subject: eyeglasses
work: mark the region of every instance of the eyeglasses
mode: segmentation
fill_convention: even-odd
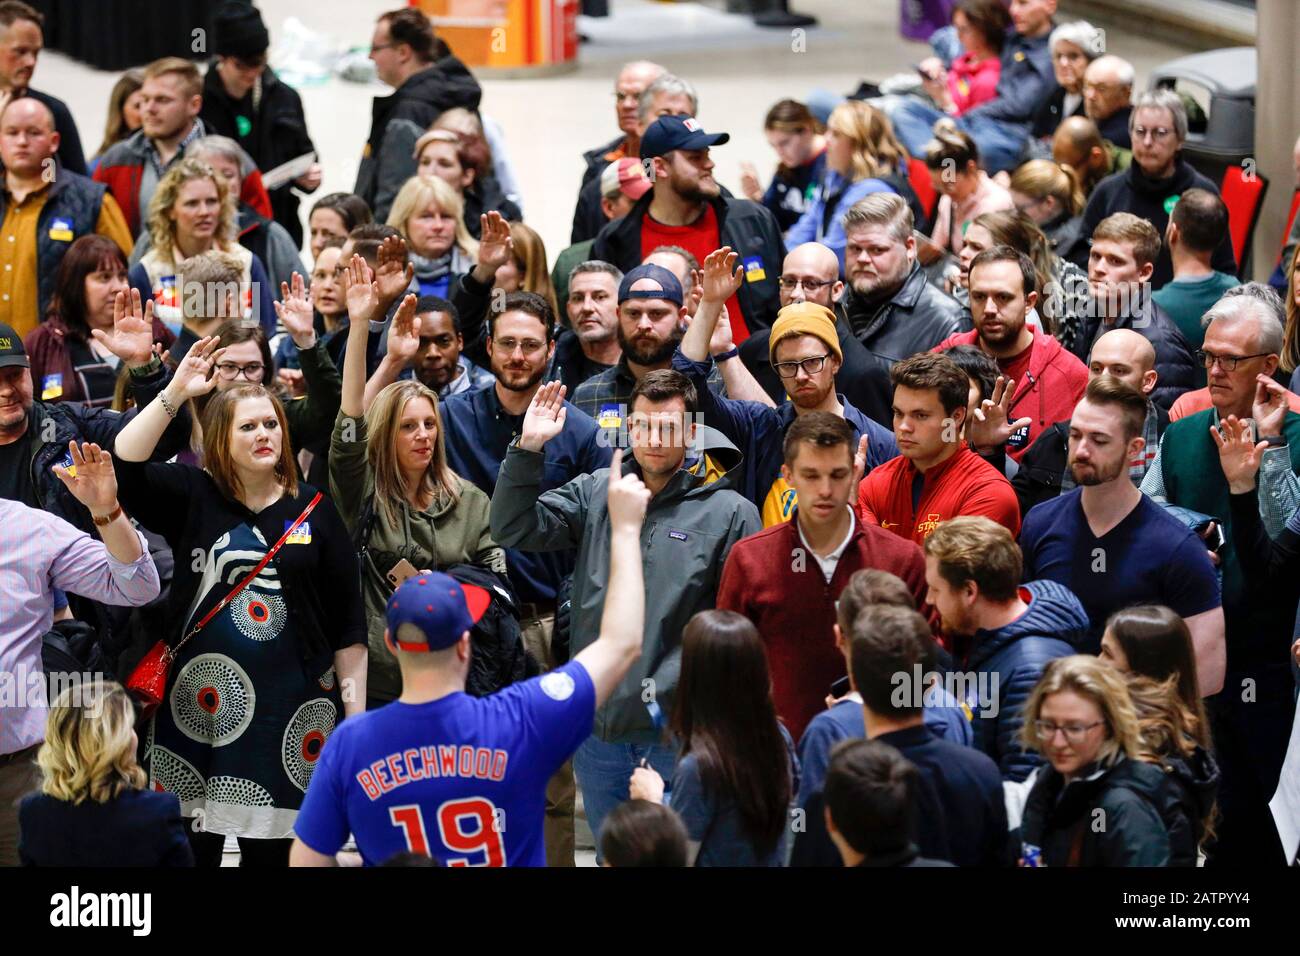
[[[785,291],[792,291],[801,285],[807,293],[815,293],[825,287],[832,285],[835,280],[821,280],[783,276],[778,277],[779,287]]]
[[[1149,128],[1141,126],[1134,126],[1132,133],[1132,138],[1139,141],[1147,138],[1148,134],[1155,140],[1160,140],[1164,139],[1173,133],[1173,130],[1163,127]]]
[[[1053,739],[1058,731],[1064,734],[1066,741],[1074,746],[1080,743],[1086,738],[1089,731],[1104,724],[1104,721],[1099,721],[1088,724],[1079,724],[1059,725],[1053,722],[1044,720],[1038,720],[1034,722],[1035,732],[1040,741],[1049,742]]]
[[[494,339],[494,349],[499,349],[507,355],[513,355],[516,349],[522,349],[524,355],[535,354],[546,347],[546,343],[538,340],[526,339],[521,341],[512,339]]]
[[[373,55],[374,53],[382,50],[394,48],[397,44],[393,43],[388,43],[386,44],[372,44],[369,51]]]
[[[801,367],[805,374],[812,375],[821,372],[830,353],[819,355],[795,362],[774,363],[773,367],[781,378],[794,378]]]
[[[256,382],[262,379],[265,366],[260,362],[252,363],[242,366],[236,363],[228,362],[223,362],[216,365],[217,372],[224,380],[233,380],[241,376],[247,380]]]
[[[1218,355],[1198,349],[1195,354],[1198,362],[1205,369],[1211,369],[1217,360],[1223,370],[1229,372],[1235,371],[1239,362],[1259,357],[1263,357],[1273,353],[1258,353],[1246,356]]]

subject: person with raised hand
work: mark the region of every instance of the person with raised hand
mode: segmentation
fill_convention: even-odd
[[[370,652],[367,680],[368,706],[373,708],[396,699],[403,689],[398,663],[383,643],[386,606],[395,589],[409,573],[473,565],[481,577],[472,583],[505,587],[506,556],[489,535],[488,495],[454,472],[447,460],[437,394],[416,380],[397,381],[384,387],[365,402],[365,358],[370,316],[383,292],[360,256],[354,256],[343,281],[352,319],[344,365],[342,400],[330,443],[330,491],[348,529],[360,543],[362,591]],[[407,294],[390,323],[390,343],[418,341],[417,297]]]
[[[213,370],[226,354],[210,336],[191,347],[166,390],[124,429],[117,447],[124,503],[142,526],[163,536],[178,557],[164,615],[169,623],[163,637],[175,655],[163,705],[151,720],[147,761],[151,787],[178,793],[184,814],[203,819],[190,837],[199,866],[219,866],[225,834],[239,837],[243,865],[284,866],[294,819],[325,739],[346,714],[360,712],[365,696],[366,651],[357,561],[349,533],[331,502],[298,478],[283,406],[262,384],[243,383],[219,390]],[[204,412],[203,470],[188,464],[144,464],[167,423],[186,401],[215,391]]]

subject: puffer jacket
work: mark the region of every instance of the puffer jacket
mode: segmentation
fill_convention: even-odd
[[[928,351],[950,336],[969,329],[969,323],[963,320],[963,310],[959,303],[930,284],[918,262],[914,263],[910,273],[896,293],[882,305],[869,305],[848,286],[836,307],[837,313],[847,324],[859,342],[890,365],[915,354]]]
[[[456,106],[477,111],[481,97],[481,88],[465,64],[450,53],[409,78],[390,95],[374,98],[372,106],[372,125],[359,167],[354,192],[370,204],[376,222],[385,222],[393,200],[405,181],[416,173],[417,166],[413,153],[415,142],[443,112]]]
[[[641,536],[647,610],[642,653],[608,701],[596,714],[593,731],[603,741],[619,743],[657,743],[671,710],[680,671],[682,629],[695,613],[714,608],[724,563],[735,542],[762,529],[757,508],[733,488],[742,455],[724,436],[709,427],[697,429],[697,458],[688,462],[649,503]],[[611,532],[606,504],[609,469],[581,475],[562,486],[539,495],[544,466],[544,455],[511,446],[501,467],[490,509],[492,538],[505,547],[540,551],[577,548],[577,561],[573,577],[571,649],[575,655],[599,636],[610,563]],[[640,474],[629,454],[627,467]]]
[[[1213,755],[1198,746],[1190,756],[1168,755],[1161,758],[1165,773],[1164,786],[1161,791],[1160,813],[1169,834],[1170,852],[1169,866],[1193,867],[1197,865],[1199,845],[1204,836],[1204,822],[1214,806],[1221,778],[1220,769]]]
[[[959,642],[953,655],[959,669],[967,673],[986,674],[989,700],[966,699],[972,712],[976,746],[997,762],[1005,780],[1023,781],[1041,761],[1041,757],[1022,748],[1019,741],[1023,708],[1049,660],[1073,654],[1088,633],[1089,619],[1080,601],[1070,590],[1053,581],[1039,580],[1022,585],[1022,592],[1029,592],[1029,608],[1019,619],[997,630],[979,630],[967,642]]]
[[[1150,342],[1156,353],[1157,384],[1151,395],[1151,400],[1167,412],[1180,395],[1199,386],[1200,374],[1192,347],[1174,321],[1149,295],[1149,289],[1143,288],[1125,313],[1106,326],[1107,331],[1121,328],[1135,330]],[[1085,364],[1102,322],[1098,308],[1092,307],[1085,321],[1074,353]]]
[[[1157,766],[1121,756],[1111,765],[1086,768],[1069,784],[1051,765],[1043,765],[1025,803],[1020,829],[1021,845],[1041,848],[1042,865],[1050,867],[1077,866],[1085,867],[1168,866],[1170,862],[1170,838],[1160,813],[1166,776]]]

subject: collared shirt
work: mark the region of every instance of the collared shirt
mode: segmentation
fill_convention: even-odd
[[[824,556],[818,554],[805,536],[801,525],[796,518],[795,522],[802,544],[817,562],[820,567],[827,584],[831,582],[840,559],[853,537],[855,529],[855,517],[852,507],[845,505],[849,513],[849,522],[845,536],[836,548]]]
[[[182,159],[189,144],[205,136],[207,132],[202,121],[196,118],[192,129],[177,146],[176,151],[170,161],[164,164],[154,141],[146,138],[146,161],[142,168],[138,199],[141,221],[147,229],[146,221],[151,198],[160,180],[171,167]]]
[[[159,576],[143,537],[137,531],[143,554],[129,565],[114,559],[105,545],[52,514],[0,498],[0,589],[4,602],[4,613],[0,621],[0,700],[5,708],[0,716],[0,755],[18,752],[43,741],[48,704],[42,660],[42,638],[52,627],[54,587],[109,604],[139,606],[159,595]]]
[[[442,399],[491,384],[495,381],[492,374],[469,360],[462,354],[458,359],[457,365],[459,369],[457,376],[451,381],[438,390],[438,397]]]
[[[583,382],[574,392],[571,402],[594,420],[609,433],[618,433],[622,440],[626,435],[626,418],[636,382],[625,355],[620,357],[617,364]],[[719,369],[714,362],[708,377],[709,390],[726,398],[726,389]],[[628,447],[626,441],[622,441],[618,447]]]

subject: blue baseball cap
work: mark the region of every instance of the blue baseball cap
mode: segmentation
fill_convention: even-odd
[[[661,299],[670,301],[680,307],[683,303],[683,290],[677,277],[669,270],[654,264],[642,264],[626,273],[618,289],[618,303],[637,298],[648,299]],[[658,283],[659,289],[642,289],[633,291],[632,286],[637,282],[644,279]]]
[[[727,143],[730,137],[728,133],[707,134],[695,118],[685,114],[670,114],[658,118],[648,128],[642,138],[639,155],[642,159],[660,156],[676,150],[696,150]]]
[[[481,619],[491,603],[491,595],[487,590],[470,584],[464,584],[443,573],[433,572],[412,577],[403,582],[388,601],[387,626],[394,643],[403,651],[419,653],[436,651],[454,646],[465,632]],[[425,642],[398,640],[398,630],[403,623],[413,625],[423,633]]]

